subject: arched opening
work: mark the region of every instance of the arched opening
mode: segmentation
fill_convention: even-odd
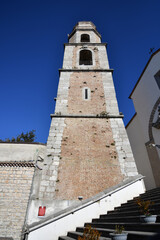
[[[82,34],[81,37],[81,42],[90,42],[90,35],[86,34]]]
[[[88,50],[84,50],[80,51],[79,65],[92,65],[92,52]]]

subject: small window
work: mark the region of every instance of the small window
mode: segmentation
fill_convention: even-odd
[[[154,76],[156,81],[159,88],[160,90],[160,71],[159,71],[154,75],[156,76]]]
[[[82,34],[81,37],[81,42],[90,42],[90,36],[87,34]]]
[[[80,52],[79,65],[92,65],[92,52],[89,50],[81,50]]]
[[[90,88],[86,87],[82,89],[82,99],[85,100],[89,100],[91,96],[90,95]]]
[[[85,89],[85,99],[88,99],[88,89]]]

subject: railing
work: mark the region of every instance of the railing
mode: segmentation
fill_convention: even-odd
[[[76,226],[81,226],[86,222],[90,222],[94,218],[98,218],[100,214],[103,214],[126,202],[134,197],[137,197],[139,194],[144,193],[145,189],[143,181],[143,175],[138,175],[127,179],[121,183],[111,188],[106,190],[91,198],[83,201],[76,205],[67,208],[56,214],[54,214],[41,221],[37,223],[34,223],[27,227],[23,233],[27,237],[23,239],[33,240],[37,239],[42,240],[57,240],[60,235],[65,235],[69,231],[75,230]]]

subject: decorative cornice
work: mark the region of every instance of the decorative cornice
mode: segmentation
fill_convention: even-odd
[[[101,40],[101,36],[96,29],[92,28],[76,28],[78,29],[73,29],[73,31],[71,33],[70,35],[69,33],[68,40],[74,35],[76,31],[91,31],[95,32],[95,35],[96,33]]]
[[[116,115],[106,114],[108,113],[104,114],[90,115],[81,115],[67,114],[63,114],[65,115],[58,113],[56,114],[52,114],[50,115],[52,119],[53,118],[122,118],[125,116],[122,114]]]
[[[112,74],[114,70],[112,69],[59,69],[59,73],[62,72],[112,72]]]
[[[78,43],[64,43],[64,46],[81,46],[85,45],[98,46],[107,46],[107,43],[97,43],[85,42],[82,42]]]

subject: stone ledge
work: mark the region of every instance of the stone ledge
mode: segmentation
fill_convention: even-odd
[[[64,114],[66,115],[61,114],[63,115],[59,114],[51,114],[51,116],[50,114],[51,118],[123,118],[124,116],[123,114],[115,115],[105,114],[107,115],[97,115],[99,114],[95,115],[68,115]]]
[[[78,68],[80,69],[59,69],[59,73],[62,72],[109,72],[113,73],[114,70],[112,69],[101,69],[103,68],[97,69],[90,69],[92,68],[88,69],[82,69]]]
[[[81,46],[86,45],[97,46],[95,45],[100,46],[107,46],[107,43],[97,43],[85,42],[81,42],[79,43],[64,43],[64,47],[67,46]]]

